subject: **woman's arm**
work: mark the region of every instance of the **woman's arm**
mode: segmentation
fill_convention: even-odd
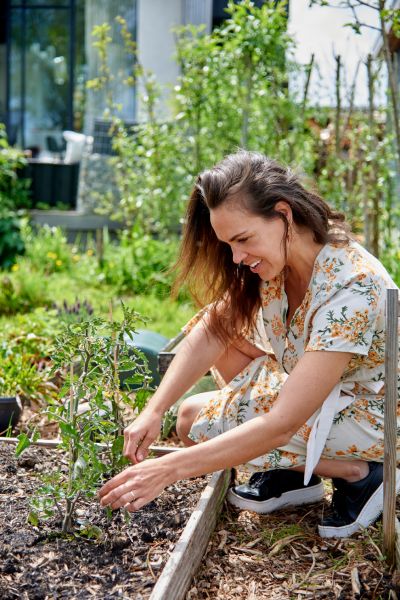
[[[183,341],[180,348],[168,369],[158,388],[140,415],[124,430],[124,448],[123,453],[135,464],[143,460],[148,454],[149,447],[159,434],[161,426],[161,419],[166,410],[172,406],[198,379],[204,375],[223,353],[225,349],[222,343],[208,331],[206,321],[204,317],[193,329]]]
[[[176,355],[172,361],[158,388],[147,405],[150,410],[162,414],[169,408],[205,374],[224,352],[225,348],[221,341],[209,332],[204,317],[184,339]]]
[[[276,448],[284,446],[313,413],[322,405],[325,399],[339,381],[352,356],[350,353],[318,351],[307,353],[301,358],[284,385],[274,406],[268,414],[255,418],[211,440],[175,453],[128,468],[108,482],[100,491],[101,503],[116,508],[129,503],[129,510],[136,510],[157,496],[165,486],[178,480],[204,474],[245,463]],[[132,493],[136,500],[131,505]]]

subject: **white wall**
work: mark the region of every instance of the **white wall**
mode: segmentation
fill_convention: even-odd
[[[139,60],[142,65],[153,72],[157,81],[163,89],[163,95],[158,110],[157,117],[167,118],[170,112],[168,100],[170,94],[168,90],[172,88],[179,74],[179,68],[174,58],[176,50],[174,36],[172,29],[180,25],[190,23],[198,25],[205,22],[208,32],[211,26],[212,0],[138,0],[137,25],[137,39]],[[145,107],[141,98],[143,90],[139,85],[137,100],[137,119],[141,121],[146,119]]]
[[[138,0],[137,27],[137,39],[139,60],[145,69],[151,70],[154,74],[158,83],[164,88],[168,83],[173,85],[179,73],[178,65],[174,59],[175,45],[172,28],[182,24],[183,14],[183,5],[182,0]],[[137,117],[139,121],[145,120],[145,109],[142,99],[143,90],[139,84],[137,100]],[[168,116],[168,92],[164,89],[163,100],[159,108],[158,117]]]

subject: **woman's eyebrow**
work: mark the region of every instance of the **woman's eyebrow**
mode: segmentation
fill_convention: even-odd
[[[244,235],[246,235],[246,230],[244,231],[234,235],[233,237],[229,239],[229,242],[233,242],[234,241],[238,238]]]

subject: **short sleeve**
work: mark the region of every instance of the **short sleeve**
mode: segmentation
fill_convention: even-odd
[[[361,355],[368,355],[372,342],[377,331],[383,329],[384,313],[385,285],[383,280],[375,275],[361,274],[355,279],[347,283],[322,304],[316,311],[311,322],[309,339],[304,351],[313,351],[322,350],[342,352],[349,352]]]

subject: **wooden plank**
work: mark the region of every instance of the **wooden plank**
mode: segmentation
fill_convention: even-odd
[[[148,449],[152,452],[157,456],[161,456],[177,451],[181,450],[183,448],[171,446],[161,446],[151,445]],[[56,449],[60,444],[61,440],[57,439],[39,439],[36,441],[31,443],[32,446],[39,446],[43,447]],[[18,438],[8,437],[0,437],[0,442],[12,444],[18,444]],[[100,448],[107,448],[109,445],[102,443],[95,443]]]
[[[181,331],[178,335],[171,339],[161,350],[158,354],[158,370],[161,375],[164,375],[173,359],[175,356],[177,350],[182,343],[186,335]]]
[[[230,481],[231,475],[229,470],[225,470],[214,473],[210,482],[202,494],[197,505],[180,537],[151,594],[150,600],[183,600],[191,582],[193,576],[200,564],[208,544],[210,536],[215,527]]]
[[[396,516],[395,512],[396,496],[396,450],[397,414],[398,344],[398,289],[388,289],[386,304],[386,333],[385,356],[385,398],[384,421],[384,473],[383,480],[384,486],[383,493],[384,497],[383,516],[383,552],[390,567],[395,565],[395,526]]]

